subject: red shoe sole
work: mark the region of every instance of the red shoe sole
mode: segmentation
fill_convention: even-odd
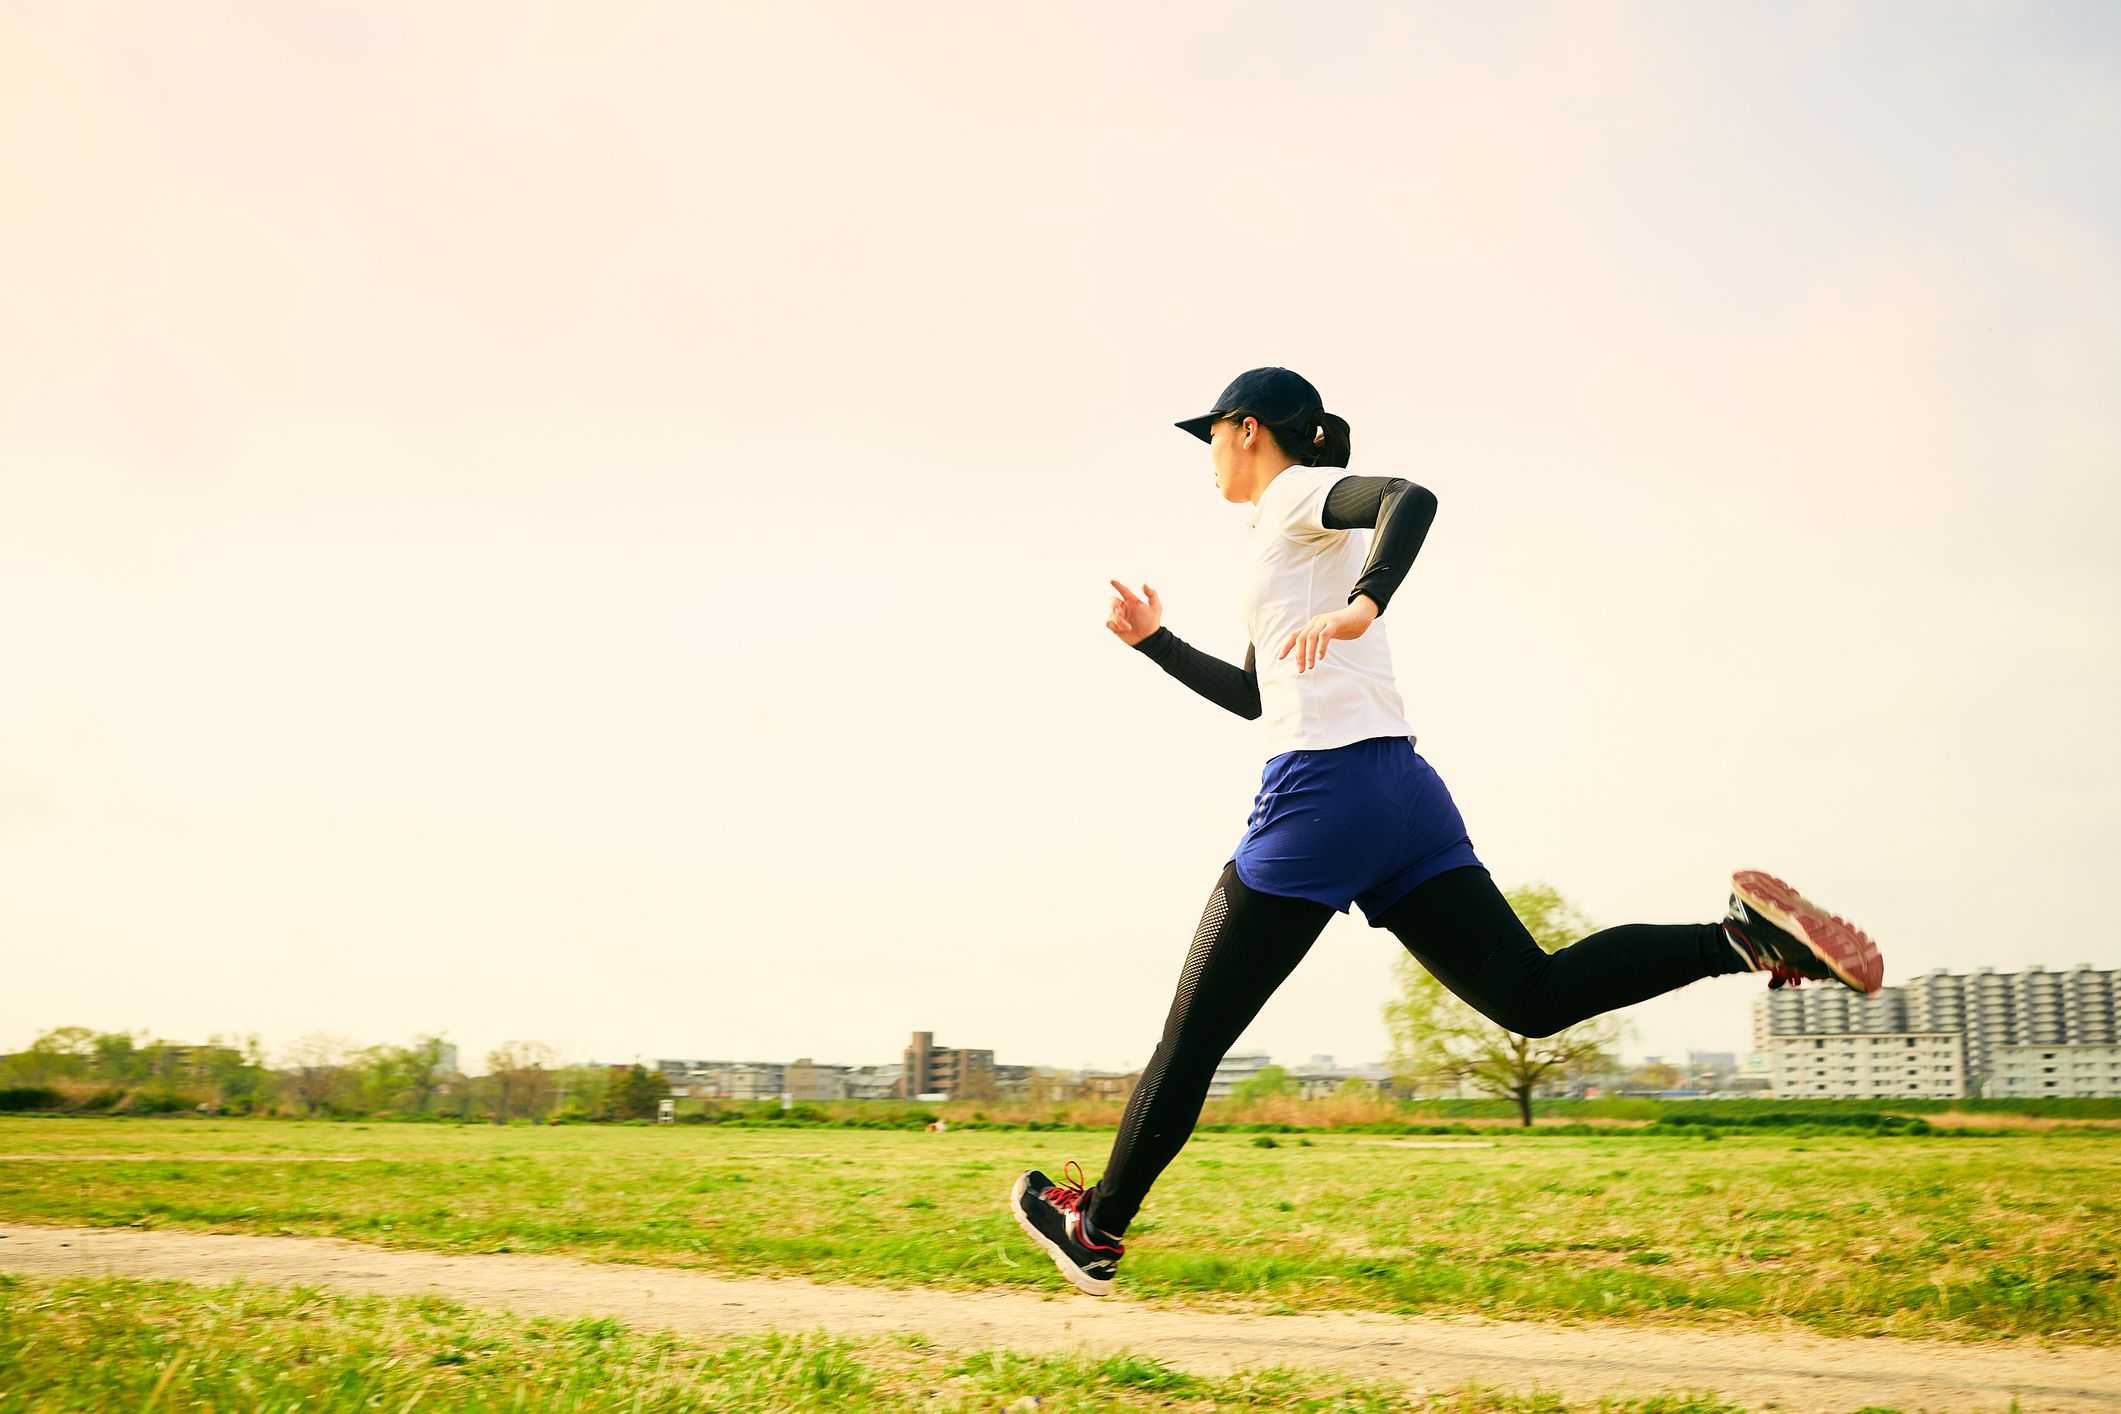
[[[1875,994],[1882,985],[1883,970],[1882,955],[1872,939],[1844,919],[1817,906],[1779,878],[1760,871],[1746,870],[1733,874],[1733,887],[1745,904],[1806,945],[1845,984],[1866,994]]]

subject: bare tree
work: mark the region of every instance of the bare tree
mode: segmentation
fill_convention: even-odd
[[[1622,1029],[1617,1016],[1598,1016],[1543,1038],[1519,1036],[1490,1021],[1452,994],[1408,954],[1395,959],[1401,994],[1384,1008],[1392,1043],[1389,1064],[1396,1080],[1409,1085],[1468,1084],[1483,1092],[1516,1101],[1523,1125],[1532,1125],[1532,1094],[1545,1083],[1608,1064]],[[1592,930],[1592,925],[1548,885],[1534,883],[1509,890],[1504,895],[1540,947],[1551,954]]]
[[[553,1090],[553,1051],[541,1042],[509,1041],[489,1052],[485,1061],[495,1088],[495,1123],[506,1124],[518,1109],[527,1115],[539,1112],[539,1106],[549,1103]]]
[[[288,1048],[283,1062],[295,1097],[302,1106],[305,1114],[313,1115],[330,1106],[345,1078],[346,1060],[351,1050],[350,1041],[335,1035],[313,1033],[299,1039]]]

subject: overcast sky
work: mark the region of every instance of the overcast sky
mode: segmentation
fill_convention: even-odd
[[[2112,898],[2121,705],[2121,11],[2109,5],[554,5],[54,4],[0,3],[0,950],[0,1050],[56,1025],[392,1042],[443,1029],[474,1068],[503,1039],[542,1039],[566,1057],[895,1060],[913,1029],[1017,1063],[1137,1067],[1148,1058],[1207,892],[1242,831],[1264,758],[1262,730],[1190,695],[1102,627],[1110,577],[1156,585],[1177,634],[1237,662],[1245,508],[1218,500],[1206,447],[1174,428],[1248,366],[1293,366],[1353,425],[1353,471],[1415,478],[1442,506],[1419,562],[1384,619],[1411,719],[1498,881],[1548,880],[1602,924],[1719,917],[1731,869],[1768,868],[1873,933],[1893,983],[1933,967],[2121,965]],[[1394,941],[1355,914],[1337,920],[1245,1039],[1285,1060],[1379,1058]],[[1755,977],[1711,980],[1633,1010],[1632,1054],[1745,1047]]]

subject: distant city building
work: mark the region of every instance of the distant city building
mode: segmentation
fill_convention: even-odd
[[[1022,1083],[1022,1099],[1035,1104],[1059,1104],[1079,1097],[1082,1078],[1080,1073],[1072,1069],[1048,1066],[1032,1066]]]
[[[1753,1022],[1755,1049],[1769,1056],[1777,1096],[2121,1095],[2121,973],[2081,965],[2061,973],[2034,966],[2012,974],[1985,968],[1963,976],[1940,969],[1867,997],[1833,985],[1779,989],[1755,998]]]
[[[1773,1089],[1773,1074],[1771,1057],[1766,1053],[1756,1050],[1748,1053],[1736,1072],[1724,1082],[1724,1090],[1730,1094],[1769,1096]]]
[[[1269,1054],[1261,1052],[1231,1052],[1217,1065],[1208,1092],[1208,1099],[1228,1099],[1235,1086],[1250,1078],[1271,1063]]]
[[[2007,1045],[1992,1050],[1992,1065],[1984,1095],[2014,1097],[2121,1097],[2121,1045],[2077,1045],[2071,1046]]]
[[[1301,1098],[1310,1099],[1323,1098],[1337,1093],[1353,1080],[1368,1091],[1378,1091],[1387,1083],[1389,1076],[1384,1066],[1338,1067],[1332,1055],[1313,1055],[1306,1064],[1289,1072]]]
[[[435,1078],[452,1077],[461,1074],[459,1060],[459,1047],[454,1043],[442,1042],[439,1047],[438,1058],[432,1069],[432,1074]]]
[[[860,1100],[881,1100],[899,1097],[902,1066],[894,1065],[869,1065],[850,1068],[847,1075],[848,1098]]]
[[[1955,1032],[1890,1032],[1776,1037],[1771,1053],[1773,1095],[1782,1098],[1880,1098],[1895,1097],[1956,1098],[1968,1094],[1962,1036]]]
[[[772,1063],[740,1063],[716,1067],[706,1073],[714,1097],[737,1100],[765,1100],[779,1097],[785,1089],[785,1066]]]
[[[655,1063],[655,1070],[662,1075],[673,1096],[707,1099],[756,1100],[778,1098],[784,1089],[786,1067],[778,1063],[659,1059]]]
[[[706,1083],[706,1077],[712,1072],[733,1064],[727,1060],[657,1059],[653,1067],[660,1072],[676,1093],[689,1093],[692,1088]]]
[[[966,1050],[935,1045],[932,1032],[916,1031],[905,1051],[901,1087],[904,1098],[915,1098],[927,1094],[940,1094],[952,1099],[988,1099],[997,1095],[992,1050]]]
[[[1029,1098],[1035,1068],[1028,1065],[995,1065],[994,1070],[997,1099],[1020,1100]]]
[[[1086,1070],[1081,1073],[1079,1094],[1084,1098],[1089,1099],[1127,1101],[1140,1081],[1142,1072],[1138,1070],[1122,1072]]]
[[[785,1069],[784,1081],[785,1091],[793,1101],[839,1100],[849,1098],[849,1066],[819,1065],[806,1056],[789,1064]]]

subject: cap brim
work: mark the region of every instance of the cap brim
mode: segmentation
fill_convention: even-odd
[[[1174,423],[1176,427],[1188,432],[1205,442],[1211,441],[1211,429],[1214,423],[1224,415],[1213,411],[1199,416]]]

